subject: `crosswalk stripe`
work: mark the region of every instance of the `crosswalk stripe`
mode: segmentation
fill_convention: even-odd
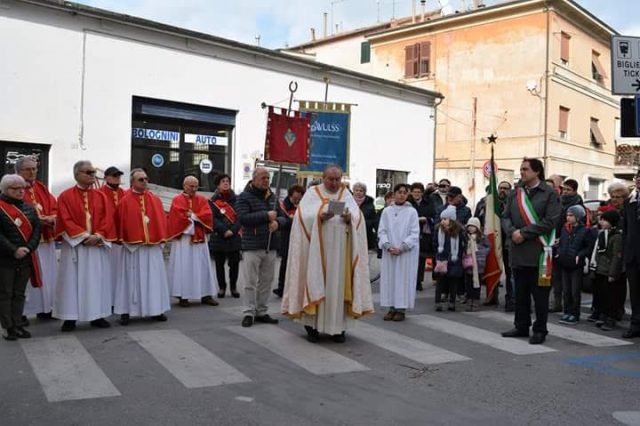
[[[453,335],[460,338],[482,344],[517,355],[524,355],[554,352],[554,349],[543,345],[531,345],[527,342],[522,340],[510,338],[503,338],[499,334],[475,327],[470,326],[453,321],[444,319],[430,315],[418,315],[409,317],[411,322],[437,331]]]
[[[238,383],[251,382],[249,378],[203,347],[177,330],[152,330],[148,331],[128,332],[129,336],[136,341],[179,381],[187,388],[196,388]]]
[[[595,347],[605,347],[631,345],[633,342],[623,340],[604,336],[599,334],[557,325],[551,323],[547,323],[548,332],[553,336]],[[468,314],[482,318],[493,319],[508,322],[513,322],[513,315],[494,311],[486,311]]]
[[[29,341],[21,341],[22,348],[49,402],[120,396],[120,393],[76,337],[72,336],[33,339]]]
[[[404,357],[425,365],[470,360],[470,358],[409,337],[383,328],[371,325],[360,320],[356,326],[348,331],[348,334],[389,351],[400,355]]]
[[[362,371],[370,370],[366,366],[319,345],[308,343],[302,336],[291,333],[274,326],[257,325],[253,327],[232,326],[227,329],[258,344],[304,369],[316,375],[321,375]]]

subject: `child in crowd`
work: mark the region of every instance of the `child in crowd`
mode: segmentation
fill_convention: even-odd
[[[436,229],[436,238],[434,238],[436,253],[436,265],[434,269],[437,278],[436,295],[435,301],[436,305],[436,311],[443,311],[442,293],[445,293],[449,295],[448,311],[455,311],[456,291],[458,287],[464,285],[464,270],[462,264],[462,259],[467,247],[467,241],[466,234],[461,226],[456,220],[456,206],[449,205],[441,213],[440,217],[441,219]]]
[[[464,259],[465,267],[465,287],[467,310],[470,312],[474,310],[474,306],[477,306],[480,298],[480,290],[482,278],[485,269],[486,259],[490,249],[488,240],[482,232],[480,220],[476,217],[472,217],[466,224],[468,242]]]
[[[619,292],[624,290],[626,283],[625,277],[622,273],[623,264],[622,257],[622,235],[618,227],[620,216],[616,210],[609,210],[602,213],[599,222],[601,230],[598,235],[597,242],[594,250],[595,254],[595,265],[590,266],[595,266],[594,295],[598,295],[601,313],[595,324],[603,331],[609,331],[615,329],[618,306],[617,300]]]
[[[580,205],[573,205],[567,210],[566,223],[562,228],[556,260],[554,267],[559,267],[562,280],[564,314],[559,321],[564,324],[575,325],[579,321],[581,304],[581,292],[584,264],[591,251],[591,240],[589,231],[583,224],[586,213],[585,209]]]

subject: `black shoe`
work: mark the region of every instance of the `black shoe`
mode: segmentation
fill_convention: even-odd
[[[338,334],[332,335],[332,340],[337,343],[344,343],[346,340],[346,336],[344,330],[342,333]]]
[[[220,290],[217,294],[218,298],[220,299],[225,297],[225,290]]]
[[[240,298],[240,293],[235,290],[231,290],[231,294],[233,298]]]
[[[42,312],[37,314],[37,318],[40,320],[48,320],[52,319],[52,312],[48,312],[46,313]]]
[[[600,327],[601,330],[604,331],[611,331],[615,329],[616,327],[615,321],[612,319],[607,319]]]
[[[253,324],[253,317],[249,315],[245,315],[243,319],[241,325],[244,327],[251,327]]]
[[[282,296],[282,290],[278,289],[274,289],[273,292],[274,296],[275,294],[276,296],[281,298]]]
[[[521,330],[517,328],[514,328],[510,330],[502,333],[501,332],[502,337],[529,337],[529,331],[527,330]]]
[[[418,291],[422,291],[424,290],[422,284],[417,284],[416,289]]]
[[[622,335],[623,338],[628,339],[634,338],[636,337],[640,337],[640,330],[635,330],[627,329]]]
[[[30,323],[27,317],[28,316],[23,315],[21,318],[21,321],[19,325],[18,323],[18,326],[23,327],[27,327],[31,324]]]
[[[161,322],[165,322],[167,321],[167,317],[163,314],[161,314],[159,315],[151,317],[156,321]]]
[[[256,316],[254,320],[255,322],[271,324],[276,324],[280,321],[277,319],[275,319],[271,317],[267,314],[260,316]]]
[[[103,318],[99,318],[99,319],[91,321],[90,324],[92,326],[98,328],[108,328],[111,326],[110,323]]]
[[[75,330],[76,326],[76,321],[74,320],[65,320],[62,325],[61,330],[63,332],[69,332]]]
[[[120,324],[123,326],[128,326],[130,321],[130,315],[128,314],[121,314],[120,320]]]
[[[307,340],[312,343],[317,343],[319,340],[319,332],[315,329],[310,326],[304,326],[305,329],[307,333]]]
[[[546,337],[544,333],[534,332],[530,338],[529,341],[530,344],[541,344],[545,342]]]
[[[599,314],[594,312],[594,313],[587,317],[587,321],[590,322],[594,322],[594,323],[599,321],[600,317],[600,315]]]
[[[14,341],[18,340],[18,336],[15,329],[14,328],[10,328],[6,330],[6,334],[3,335],[3,338],[8,341]]]
[[[31,333],[26,330],[22,327],[18,326],[20,327],[15,327],[15,329],[14,330],[18,338],[23,339],[31,338]]]

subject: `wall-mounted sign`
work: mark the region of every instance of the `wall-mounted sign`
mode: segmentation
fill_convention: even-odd
[[[198,145],[209,145],[228,146],[228,138],[224,137],[208,135],[192,134],[185,134],[185,143],[192,143]]]
[[[208,159],[202,159],[199,165],[201,172],[205,174],[209,174],[213,169],[213,163]]]
[[[166,141],[179,142],[180,138],[180,133],[178,132],[163,130],[143,128],[132,128],[132,137],[139,139],[146,139]]]
[[[159,168],[163,166],[165,161],[163,155],[159,153],[155,153],[151,158],[151,162],[154,167]]]
[[[491,160],[487,160],[483,165],[482,168],[483,173],[485,177],[490,178],[491,174]],[[498,170],[498,166],[496,162],[494,160],[493,164],[494,170],[497,175]]]
[[[306,113],[311,114],[311,136],[310,159],[309,165],[301,167],[301,171],[317,173],[321,173],[328,164],[336,164],[340,166],[347,175],[349,171],[348,165],[349,141],[350,114],[348,110],[336,110],[332,111],[308,110],[302,101],[300,111],[310,111]]]
[[[615,95],[635,95],[640,94],[640,37],[613,36],[611,42],[612,80],[612,93]]]

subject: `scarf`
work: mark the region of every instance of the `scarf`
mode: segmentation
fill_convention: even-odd
[[[356,196],[354,192],[353,197],[358,205],[360,207],[366,198],[366,194],[364,194],[360,197]]]
[[[600,230],[598,234],[597,241],[592,252],[589,263],[589,270],[594,271],[597,269],[597,254],[600,253],[605,252],[607,247],[608,242],[609,230]]]
[[[473,267],[472,271],[473,287],[475,289],[480,288],[480,283],[478,265],[476,254],[478,249],[477,247],[476,234],[469,234],[469,239],[467,249],[467,255],[471,256],[473,260]]]
[[[459,244],[459,236],[450,236],[450,259],[453,263],[458,261]],[[441,226],[438,231],[438,254],[442,254],[444,252],[444,248],[446,236]]]

